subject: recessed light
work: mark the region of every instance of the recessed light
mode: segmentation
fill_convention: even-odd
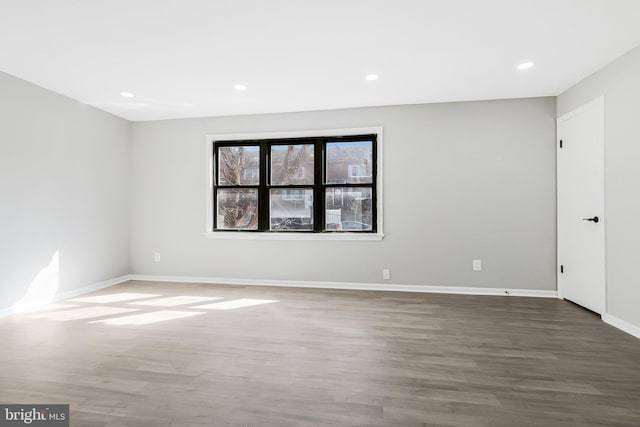
[[[122,92],[119,94],[123,97],[129,98],[133,98],[134,96],[134,94],[127,92]]]
[[[370,74],[365,77],[365,79],[368,81],[374,81],[379,79],[379,76],[376,74]]]
[[[247,87],[245,85],[241,84],[235,84],[234,87],[235,90],[239,91],[243,91],[247,89]]]
[[[530,62],[525,62],[518,65],[517,68],[517,69],[521,71],[524,70],[531,68],[535,65],[535,64],[536,63],[528,61]]]

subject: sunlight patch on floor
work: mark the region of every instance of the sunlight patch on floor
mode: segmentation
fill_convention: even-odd
[[[191,307],[197,309],[204,309],[227,310],[241,308],[271,303],[280,302],[277,300],[250,299],[239,299],[209,304]]]
[[[108,303],[128,301],[139,299],[149,298],[163,296],[158,294],[136,293],[128,293],[120,293],[81,298],[69,299],[68,301],[88,303]]]
[[[177,296],[173,297],[169,297],[135,302],[130,302],[127,304],[148,306],[167,307],[182,305],[199,303],[209,301],[222,299],[222,297],[209,297],[187,296]]]
[[[59,310],[64,310],[78,307],[78,305],[61,303],[52,303],[47,305],[33,309],[31,312],[39,313],[40,312],[47,312]]]
[[[229,297],[211,297],[187,295],[170,296],[148,293],[122,292],[117,293],[69,299],[62,303],[52,303],[34,310],[27,314],[28,317],[57,321],[86,320],[90,323],[112,325],[144,325],[206,314],[206,311],[195,310],[231,310],[280,302],[276,300],[244,298],[240,299],[232,299],[205,304],[201,303],[225,299]],[[104,304],[119,303],[125,304],[132,308],[116,307]],[[175,307],[179,306],[184,311],[162,310],[163,307]],[[66,301],[75,303],[67,305]]]
[[[156,312],[145,313],[93,321],[88,323],[101,323],[109,325],[142,325],[188,317],[205,314],[204,312],[171,311],[158,311]]]
[[[68,310],[39,313],[34,314],[30,317],[41,318],[57,321],[64,321],[84,319],[95,317],[107,316],[125,313],[139,310],[133,309],[111,307],[86,307],[83,308]]]

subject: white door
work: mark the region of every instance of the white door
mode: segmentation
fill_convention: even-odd
[[[605,229],[604,204],[604,98],[601,97],[557,119],[557,125],[558,245],[558,288],[559,296],[601,314],[605,314]]]

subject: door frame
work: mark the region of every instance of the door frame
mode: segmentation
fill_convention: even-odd
[[[605,100],[605,96],[600,96],[564,114],[556,119],[556,215],[556,224],[557,264],[556,268],[557,280],[557,292],[558,298],[563,299],[561,264],[560,254],[559,250],[561,246],[560,243],[560,193],[559,189],[560,185],[560,164],[559,159],[560,149],[560,135],[559,133],[560,123],[564,122],[581,114],[585,111],[592,108],[597,108],[601,114],[603,122],[601,139],[602,143],[603,191],[601,196],[603,209],[602,216],[603,236],[603,263],[604,267],[603,288],[603,312],[599,314],[603,317],[608,312],[607,285],[607,247],[606,242],[607,230],[606,189],[606,129]]]

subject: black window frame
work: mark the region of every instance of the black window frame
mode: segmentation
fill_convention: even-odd
[[[333,233],[342,234],[376,234],[378,219],[378,134],[367,134],[335,136],[268,138],[267,139],[213,140],[212,145],[213,166],[211,170],[212,174],[212,231],[224,233],[272,233],[329,234]],[[325,230],[326,214],[326,191],[330,188],[371,188],[371,214],[372,224],[370,230]],[[326,151],[328,143],[359,142],[371,142],[372,147],[371,172],[371,182],[363,183],[326,183]],[[313,230],[278,230],[270,228],[270,208],[269,197],[270,189],[313,189]],[[314,184],[307,184],[271,185],[271,168],[270,155],[272,146],[281,145],[313,144],[314,148]],[[257,229],[238,229],[218,228],[217,207],[217,193],[219,189],[258,189],[258,222]],[[222,147],[235,147],[238,146],[259,146],[259,181],[257,185],[220,185],[218,173],[218,150]]]

